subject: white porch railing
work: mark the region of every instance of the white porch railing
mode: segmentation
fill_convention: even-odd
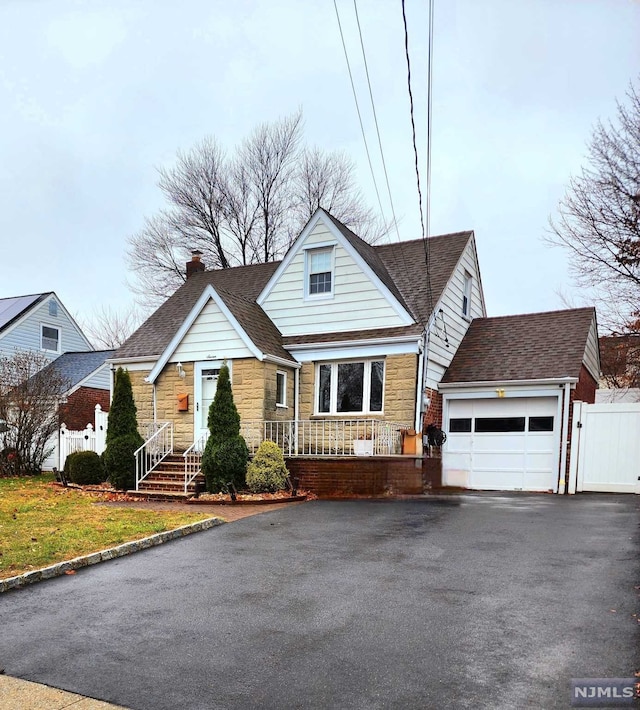
[[[285,456],[335,456],[374,455],[378,456],[400,454],[402,447],[401,430],[411,428],[410,424],[383,421],[375,419],[346,419],[342,420],[319,420],[277,421],[245,420],[241,421],[241,432],[252,455],[263,440],[272,440],[281,447]]]
[[[134,454],[136,459],[136,490],[138,490],[140,482],[145,478],[169,455],[173,452],[173,422],[156,422],[157,429]]]
[[[185,451],[183,455],[185,464],[184,487],[185,495],[188,491],[188,485],[194,480],[201,470],[201,458],[209,436],[208,431]]]

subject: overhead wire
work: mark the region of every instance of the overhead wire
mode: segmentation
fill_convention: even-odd
[[[374,172],[363,123],[352,73],[341,22],[336,0],[334,0],[334,6],[340,34],[346,62],[357,112],[366,153],[378,202],[383,220],[386,221],[378,187]]]
[[[390,184],[383,148],[371,82],[367,59],[357,5],[357,0],[353,0],[355,14],[362,53],[371,104],[378,141],[379,148],[386,184],[393,221],[397,236],[399,241],[401,241],[396,214],[391,191]]]

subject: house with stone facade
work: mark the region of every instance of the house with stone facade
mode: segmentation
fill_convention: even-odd
[[[243,434],[252,451],[266,438],[282,446],[290,470],[303,485],[320,493],[421,493],[427,486],[445,483],[473,488],[544,490],[561,492],[567,461],[571,409],[574,398],[593,401],[600,367],[594,309],[583,309],[488,319],[473,231],[468,231],[376,246],[367,244],[332,215],[319,208],[281,261],[207,272],[198,252],[186,266],[186,281],[116,352],[109,362],[129,369],[140,421],[153,436],[148,448],[154,457],[161,438],[165,449],[184,452],[186,493],[208,434],[206,425],[220,367],[227,362]],[[433,423],[450,437],[442,448],[432,449],[420,434]]]

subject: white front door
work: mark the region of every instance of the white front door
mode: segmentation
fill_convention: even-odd
[[[208,428],[207,423],[209,408],[215,396],[220,369],[222,365],[222,361],[208,361],[195,363],[195,381],[194,385],[195,407],[194,415],[195,419],[194,424],[194,441],[197,442],[206,432]]]

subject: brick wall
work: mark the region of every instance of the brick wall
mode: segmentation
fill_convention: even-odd
[[[85,387],[81,387],[68,397],[66,404],[62,405],[59,410],[59,420],[61,424],[64,423],[69,430],[83,430],[88,424],[95,425],[95,407],[97,403],[102,407],[103,411],[108,411],[110,402],[110,392],[106,390]]]
[[[403,457],[311,458],[292,457],[286,461],[291,477],[295,479],[299,487],[313,492],[320,497],[327,498],[357,496],[401,495],[419,495],[424,492],[423,471],[423,461],[421,457],[407,456]]]
[[[423,431],[429,424],[435,424],[438,428],[443,429],[443,423],[442,419],[443,411],[443,403],[442,394],[438,391],[430,388],[426,388],[425,393],[426,397],[430,400],[429,406],[423,417]]]

